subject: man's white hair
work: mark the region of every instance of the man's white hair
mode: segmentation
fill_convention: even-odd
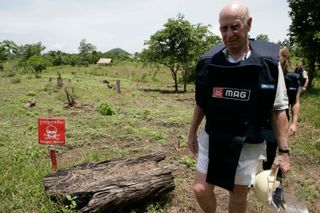
[[[250,16],[249,10],[246,4],[240,1],[234,1],[223,7],[219,14],[219,18],[221,18],[221,17],[227,8],[238,12],[239,18],[243,19],[242,20],[242,21],[247,22]]]

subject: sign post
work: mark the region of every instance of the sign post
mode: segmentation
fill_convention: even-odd
[[[52,109],[48,109],[48,118],[38,118],[38,140],[39,144],[44,144],[49,145],[49,151],[51,162],[52,167],[52,171],[57,171],[57,165],[56,152],[55,145],[64,145],[65,143],[65,121],[64,119],[52,118]]]

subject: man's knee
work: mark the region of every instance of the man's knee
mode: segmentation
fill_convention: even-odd
[[[202,182],[195,182],[193,186],[193,190],[195,194],[198,198],[205,197],[209,194],[212,195],[213,193],[213,186],[209,184]]]
[[[249,190],[248,186],[236,185],[235,184],[234,191],[232,192],[230,192],[230,201],[235,203],[239,203],[246,202],[247,198],[247,195]]]
[[[205,193],[208,189],[207,190],[206,184],[202,183],[194,183],[193,188],[193,190],[196,195],[200,195]]]

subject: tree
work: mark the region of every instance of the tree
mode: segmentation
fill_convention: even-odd
[[[0,65],[2,68],[0,70],[2,70],[3,67],[3,63],[7,60],[6,49],[4,47],[0,46]]]
[[[59,50],[58,51],[54,51],[52,50],[45,54],[44,55],[51,61],[53,66],[56,66],[65,65],[69,63],[68,60],[68,54]]]
[[[18,51],[18,47],[15,43],[15,42],[9,40],[5,40],[1,42],[0,45],[1,48],[4,48],[5,54],[7,59],[11,59]]]
[[[18,54],[21,58],[22,56],[22,61],[27,61],[30,57],[35,56],[41,56],[41,52],[46,49],[45,48],[42,44],[43,43],[39,42],[35,44],[27,44],[19,47],[18,50]]]
[[[96,52],[96,47],[90,43],[88,43],[87,44],[86,39],[82,39],[80,43],[79,50],[80,54],[90,54],[94,52],[95,50]]]
[[[4,70],[3,69],[3,65],[8,59],[12,59],[15,54],[17,53],[18,47],[13,41],[5,40],[1,42],[0,43],[0,71]]]
[[[312,81],[314,77],[315,71],[315,67],[316,63],[320,63],[320,2],[317,0],[286,0],[289,4],[290,9],[289,14],[292,20],[289,30],[289,34],[291,42],[299,44],[299,49],[301,49],[301,55],[307,60],[308,68],[309,79],[309,83],[308,87],[312,85]]]
[[[178,92],[178,74],[181,69],[182,73],[182,78],[184,85],[184,91],[186,91],[186,85],[192,65],[196,63],[198,57],[208,49],[213,46],[213,44],[219,40],[218,37],[214,36],[208,29],[209,26],[195,25],[191,25],[189,21],[185,20],[183,15],[178,14],[177,19],[170,18],[164,25],[164,29],[158,31],[151,36],[149,40],[144,43],[148,47],[141,52],[141,57],[144,61],[161,64],[168,68],[174,81],[175,92]]]
[[[35,76],[38,77],[39,77],[41,72],[43,71],[41,70],[45,70],[48,64],[48,62],[44,57],[36,55],[34,55],[27,60],[27,65],[31,66],[34,70],[35,72]]]
[[[270,41],[269,40],[269,38],[267,34],[260,34],[256,36],[256,40]]]

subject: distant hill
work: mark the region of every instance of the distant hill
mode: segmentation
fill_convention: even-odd
[[[124,50],[120,48],[116,48],[112,49],[106,52],[106,53],[111,54],[115,54],[116,53],[122,55],[131,55],[131,54]]]

